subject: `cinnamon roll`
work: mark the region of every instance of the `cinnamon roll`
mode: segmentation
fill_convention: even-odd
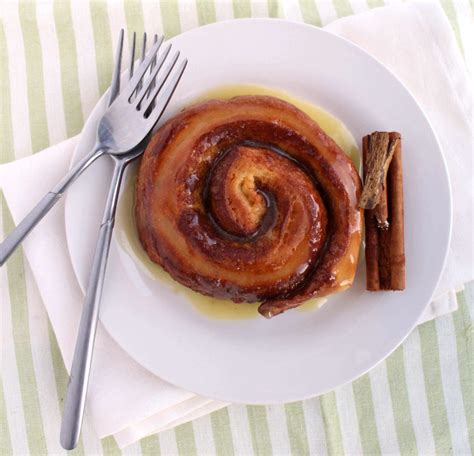
[[[270,96],[240,96],[227,100],[214,100],[201,103],[184,110],[161,127],[152,138],[141,160],[136,185],[136,221],[140,240],[150,259],[159,264],[178,282],[200,293],[237,302],[261,302],[259,312],[268,318],[297,306],[308,298],[326,295],[349,287],[354,279],[361,237],[361,214],[357,206],[361,185],[358,173],[351,161],[333,140],[308,116],[291,104]]]

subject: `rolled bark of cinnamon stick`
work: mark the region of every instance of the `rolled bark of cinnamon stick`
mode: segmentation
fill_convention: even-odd
[[[404,230],[404,207],[403,184],[402,156],[401,145],[401,138],[399,133],[391,132],[389,138],[398,138],[398,144],[394,153],[387,177],[387,181],[390,206],[390,218],[389,222],[390,240],[390,257],[391,273],[390,290],[401,290],[405,289],[405,267]]]
[[[378,251],[378,233],[375,215],[373,209],[365,209],[364,213],[365,221],[365,246],[366,272],[367,276],[366,281],[366,288],[370,291],[376,291],[380,290]],[[366,181],[368,170],[367,166],[370,143],[370,135],[368,135],[363,137],[362,143],[363,147],[363,172],[364,182]]]
[[[390,143],[395,145],[392,158],[387,173],[385,187],[381,196],[380,204],[387,207],[377,207],[365,210],[366,262],[366,269],[367,273],[366,288],[371,291],[386,290],[403,290],[405,286],[404,224],[402,163],[401,148],[401,138],[399,133],[389,132]],[[363,154],[364,178],[366,178],[368,171],[368,167],[370,152],[370,135],[363,137]],[[380,223],[380,213],[386,214],[388,225]]]

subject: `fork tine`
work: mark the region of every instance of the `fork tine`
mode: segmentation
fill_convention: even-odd
[[[138,84],[142,79],[149,67],[153,59],[156,55],[162,43],[163,39],[161,37],[158,42],[153,45],[151,49],[146,56],[144,60],[139,66],[136,73],[135,73],[128,86],[129,86],[128,90],[126,94],[126,98],[129,99],[138,86]]]
[[[160,55],[155,64],[156,65],[154,69],[151,73],[150,76],[146,82],[145,88],[140,90],[134,102],[135,105],[138,106],[147,94],[158,73],[167,57],[171,48],[171,44],[169,44]],[[153,66],[153,61],[152,64]]]
[[[120,81],[121,65],[123,45],[124,35],[124,31],[122,28],[119,35],[118,45],[116,50],[115,61],[110,91],[109,102],[109,106],[111,105],[119,93],[120,89]]]
[[[155,69],[156,61],[156,57],[152,62],[150,68],[150,72],[153,72],[154,67]],[[148,96],[151,90],[154,86],[154,79],[153,79],[147,92],[147,96]],[[154,36],[154,43],[156,43],[158,39],[158,35],[156,33]]]
[[[151,91],[155,86],[155,78],[153,78],[146,92],[146,97],[147,99]],[[150,66],[150,73],[153,73],[153,71],[156,65],[156,55],[152,62]],[[154,36],[154,42],[155,44],[158,40],[158,36],[156,33]]]
[[[142,46],[142,48],[140,60],[140,64],[143,63],[146,54],[147,40],[147,36],[146,31],[143,35]],[[137,88],[135,94],[136,95],[137,95],[141,88],[143,84],[143,80],[142,80],[137,84]]]
[[[145,59],[147,43],[147,35],[145,31],[143,35],[142,47],[142,51],[141,56],[140,63],[143,63],[144,59]]]
[[[145,114],[156,98],[156,104],[147,119],[148,125],[150,129],[153,127],[160,118],[167,106],[176,89],[185,70],[188,62],[186,58],[184,58],[169,80],[159,98],[157,96],[161,89],[158,85],[150,96],[148,105],[142,110]]]
[[[129,75],[129,79],[131,79],[133,77],[134,69],[135,55],[136,43],[136,32],[133,32],[132,43],[130,55]]]

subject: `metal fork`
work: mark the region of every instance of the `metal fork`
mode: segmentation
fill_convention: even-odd
[[[120,73],[123,42],[123,33],[121,33],[118,46],[109,102],[110,106],[100,123],[98,130],[98,147],[106,147],[115,164],[95,252],[78,333],[69,382],[65,400],[60,438],[61,444],[67,450],[75,448],[79,439],[85,404],[95,336],[110,244],[114,224],[116,207],[122,179],[126,166],[144,152],[143,141],[161,116],[173,94],[186,67],[187,60],[183,59],[173,72],[179,57],[179,51],[173,55],[166,69],[159,73],[169,53],[171,44],[161,54],[156,55],[163,39],[156,36],[150,52],[146,55],[146,34],[144,34],[140,65],[134,75],[135,48],[136,38],[134,33],[131,51],[129,83],[120,94]],[[143,81],[143,77],[149,67],[150,75],[147,81]]]
[[[179,53],[175,53],[171,59],[171,63],[160,75],[159,72],[170,50],[170,45],[157,57],[158,51],[163,41],[162,37],[156,41],[123,91],[119,95],[120,72],[114,72],[110,95],[110,103],[98,126],[96,145],[93,150],[75,165],[70,171],[51,191],[46,194],[0,245],[0,266],[2,266],[16,248],[57,202],[72,182],[98,158],[105,154],[114,155],[126,153],[135,147],[146,137],[163,113],[186,66],[186,59],[182,60],[166,85],[164,85],[179,57]],[[119,47],[116,57],[116,69],[120,68],[123,43],[123,29],[120,34]],[[144,77],[156,56],[156,65],[145,82]],[[161,96],[155,102],[158,92]]]

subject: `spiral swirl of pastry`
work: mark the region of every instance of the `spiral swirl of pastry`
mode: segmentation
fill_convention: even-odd
[[[151,259],[162,266],[175,280],[200,293],[237,302],[262,302],[259,308],[261,314],[270,317],[296,306],[311,297],[323,296],[351,286],[354,277],[360,243],[361,215],[357,207],[361,185],[359,176],[351,161],[332,139],[325,134],[313,120],[291,104],[270,96],[242,96],[226,100],[212,100],[188,108],[164,124],[153,137],[142,158],[137,179],[136,202],[136,221],[141,243]]]

